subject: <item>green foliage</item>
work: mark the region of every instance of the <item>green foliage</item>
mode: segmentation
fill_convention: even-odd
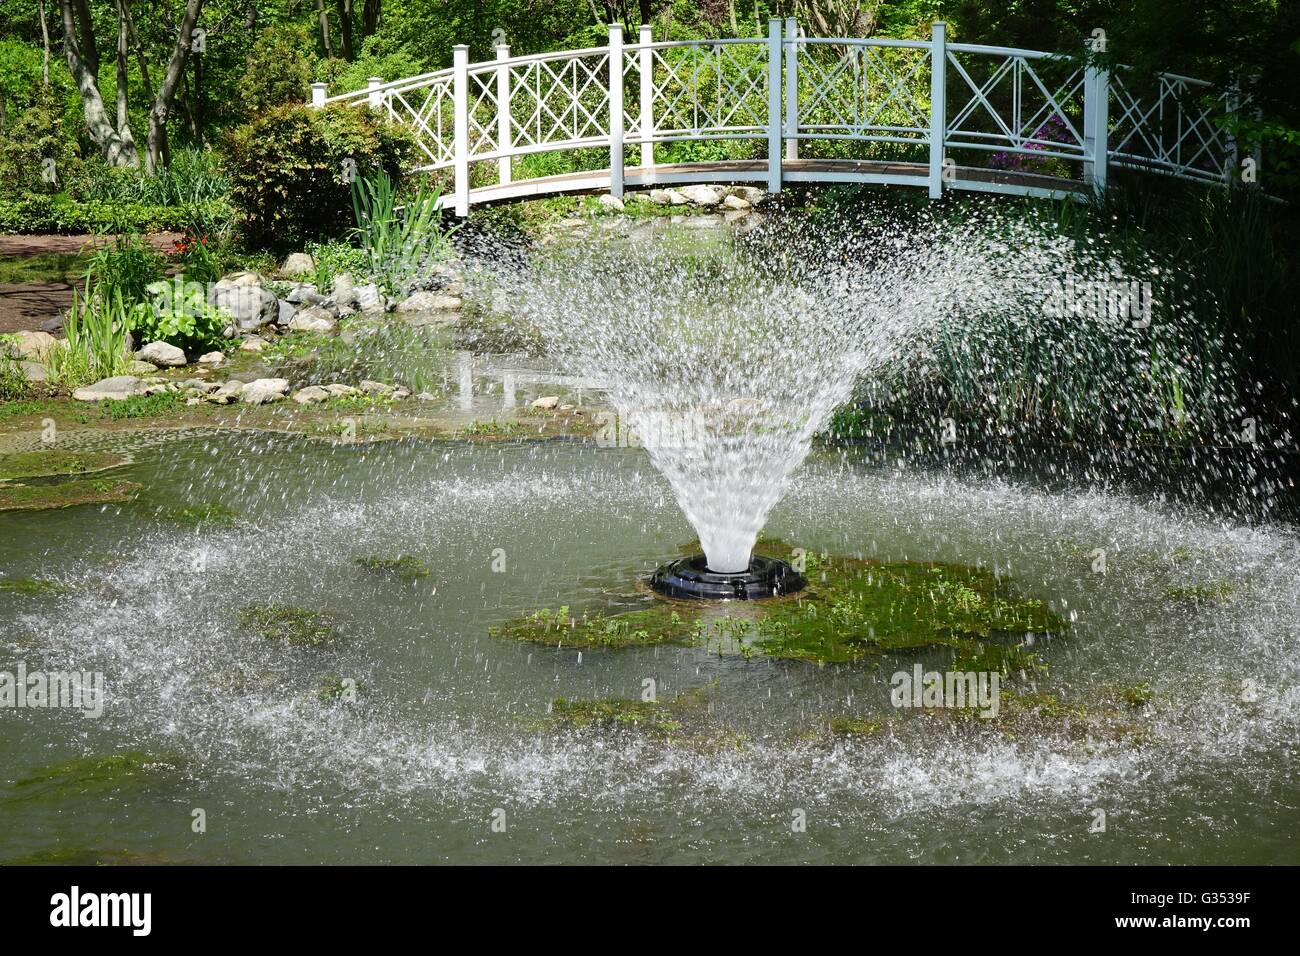
[[[182,231],[197,215],[208,221],[229,221],[233,214],[230,205],[225,200],[214,200],[187,207],[146,205],[102,200],[80,201],[63,194],[52,196],[26,194],[13,199],[0,198],[0,233],[32,234],[38,233],[78,234],[128,231],[144,233],[164,231]]]
[[[170,166],[151,175],[138,168],[111,167],[102,162],[88,162],[80,169],[78,178],[70,184],[70,190],[79,200],[155,206],[193,206],[227,199],[230,191],[230,180],[221,168],[218,155],[209,149],[183,148],[172,151]]]
[[[164,263],[161,256],[135,234],[121,234],[95,249],[90,258],[87,273],[88,278],[93,278],[97,290],[103,297],[119,293],[128,307],[147,299],[149,286],[162,275]]]
[[[107,400],[99,403],[102,414],[110,420],[115,421],[139,418],[154,418],[175,411],[180,407],[182,399],[178,392],[159,392],[154,394],[133,396],[119,400]]]
[[[378,169],[396,177],[410,154],[411,136],[404,128],[386,123],[380,115],[352,107],[337,106],[320,109],[290,105],[270,109],[232,132],[227,140],[228,166],[246,240],[256,248],[299,249],[308,239],[335,238],[346,232],[351,203],[350,182],[355,176],[373,175]]]
[[[313,242],[306,245],[306,251],[313,258],[314,269],[310,276],[312,283],[321,293],[326,294],[330,291],[335,276],[346,273],[355,276],[365,274],[369,259],[365,251],[345,242],[331,242],[327,243]]]
[[[127,333],[130,326],[130,310],[119,287],[106,292],[94,286],[88,277],[82,294],[74,293],[74,300],[64,324],[65,338],[61,345],[51,350],[47,360],[50,383],[69,390],[100,379],[125,373],[128,366]]]
[[[265,639],[299,647],[318,647],[336,638],[337,633],[326,615],[300,607],[282,604],[255,604],[244,605],[236,615],[239,623],[256,632]]]
[[[164,280],[150,284],[147,291],[153,302],[141,303],[130,311],[130,327],[138,343],[161,341],[177,346],[192,354],[223,347],[227,343],[222,331],[230,322],[230,318],[224,311],[209,303],[203,285],[197,282],[185,282],[179,278],[171,281]]]
[[[437,263],[451,257],[453,251],[449,239],[452,230],[442,227],[438,205],[439,191],[421,179],[406,195],[399,206],[397,190],[386,172],[379,170],[373,176],[357,178],[352,185],[352,201],[358,239],[367,259],[367,275],[392,295],[405,295],[418,282],[431,276]]]
[[[235,85],[242,108],[252,114],[286,104],[303,103],[308,96],[312,72],[311,65],[303,52],[306,30],[301,26],[284,24],[263,30],[259,33],[247,58],[245,69]]]
[[[38,78],[32,95],[16,99],[23,104],[4,124],[0,141],[0,196],[8,198],[28,193],[45,195],[57,193],[79,174],[81,163],[75,138],[68,134],[61,123],[62,98],[40,86]],[[11,41],[0,41],[0,53],[13,47]]]

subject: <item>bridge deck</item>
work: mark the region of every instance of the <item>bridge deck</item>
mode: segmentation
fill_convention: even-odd
[[[928,188],[929,170],[927,164],[857,160],[802,159],[782,161],[782,183],[851,182],[880,183]],[[627,168],[623,183],[628,189],[667,187],[692,183],[767,183],[769,166],[766,160],[741,160]],[[945,183],[945,188],[1056,198],[1086,195],[1089,188],[1083,182],[1053,176],[958,166],[953,179]],[[470,189],[470,204],[475,206],[569,194],[595,194],[609,191],[611,180],[609,170],[595,170],[525,180]],[[443,196],[444,203],[449,206],[453,197]]]

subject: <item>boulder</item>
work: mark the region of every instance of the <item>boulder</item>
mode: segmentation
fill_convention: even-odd
[[[291,397],[294,402],[302,405],[314,404],[325,401],[332,397],[331,392],[326,388],[319,386],[308,386],[293,393]]]
[[[426,392],[422,392],[415,395],[416,400],[424,402],[433,401],[437,400],[438,396],[432,393]]]
[[[723,205],[727,208],[733,210],[742,210],[747,211],[752,208],[752,203],[748,200],[740,196],[734,195],[727,195],[723,200]]]
[[[159,367],[181,367],[188,363],[183,349],[162,341],[155,341],[147,344],[136,353],[137,359],[147,362]]]
[[[19,364],[20,369],[26,381],[31,384],[42,384],[47,380],[48,374],[46,367],[38,362],[27,360],[21,360]]]
[[[124,375],[107,378],[75,390],[72,395],[75,400],[91,402],[106,400],[121,400],[134,396],[143,395],[148,387],[139,377],[132,375]]]
[[[428,291],[418,291],[408,296],[397,305],[396,310],[400,313],[459,310],[462,306],[462,300],[457,296]]]
[[[308,253],[291,253],[280,266],[280,273],[285,276],[298,276],[312,273],[315,269],[314,259]]]
[[[237,271],[222,277],[217,284],[231,286],[264,286],[265,278],[260,274],[254,271]]]
[[[150,362],[138,359],[134,359],[127,363],[127,374],[143,376],[153,376],[158,370],[156,366]]]
[[[229,279],[223,279],[212,287],[208,296],[209,303],[228,312],[231,317],[234,328],[239,331],[251,331],[275,321],[279,314],[279,304],[274,294],[258,285],[234,282]],[[252,273],[240,273],[236,276],[256,275]]]
[[[623,211],[625,207],[623,201],[619,198],[611,194],[604,194],[599,197],[599,204],[606,209],[613,211]]]
[[[362,380],[359,384],[360,392],[364,394],[379,395],[386,397],[391,396],[395,389],[394,386],[372,380]]]
[[[278,378],[263,378],[245,384],[239,394],[239,400],[245,404],[256,405],[277,401],[283,398],[289,387],[288,379]]]
[[[217,367],[225,362],[225,356],[223,352],[219,351],[211,351],[200,356],[197,360],[198,364],[210,367]]]
[[[719,205],[724,200],[725,192],[722,187],[711,185],[698,184],[685,186],[679,192],[692,203],[699,206],[710,207]]]
[[[534,400],[531,404],[532,408],[547,410],[554,410],[559,404],[560,400],[559,396],[546,396]]]
[[[285,301],[295,305],[306,304],[311,305],[318,304],[325,301],[326,297],[317,292],[314,286],[306,283],[296,283],[285,296]]]
[[[267,344],[265,340],[257,336],[249,336],[242,339],[238,347],[239,351],[250,352],[261,352]]]
[[[31,331],[23,330],[10,334],[6,342],[0,342],[0,347],[16,358],[39,361],[48,356],[50,350],[56,345],[57,341],[54,336],[45,331]]]
[[[684,205],[689,204],[690,200],[682,192],[672,189],[655,189],[650,191],[649,196],[651,202],[661,205]]]
[[[740,185],[729,188],[730,195],[738,197],[745,200],[752,206],[758,206],[767,199],[768,195],[765,190],[753,186]]]
[[[351,307],[356,306],[358,299],[354,280],[350,273],[342,273],[334,277],[331,292],[331,299],[338,305],[342,307]]]
[[[244,388],[244,382],[231,380],[223,383],[214,390],[207,393],[206,399],[211,402],[219,404],[227,404],[238,399]]]
[[[342,383],[331,383],[324,386],[325,390],[333,397],[338,397],[349,396],[359,394],[359,389]]]
[[[329,311],[320,306],[311,306],[297,312],[287,323],[288,330],[297,331],[304,331],[328,334],[336,331],[338,327],[338,321]]]
[[[387,310],[387,301],[377,284],[371,283],[356,288],[357,300],[358,307],[361,311],[369,313],[383,312]]]
[[[283,299],[278,301],[278,314],[276,320],[277,325],[283,327],[288,325],[298,310],[295,305]]]

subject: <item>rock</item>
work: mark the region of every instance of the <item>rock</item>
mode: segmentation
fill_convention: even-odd
[[[746,201],[752,206],[758,206],[767,199],[768,195],[764,190],[753,186],[738,185],[730,188],[729,193]]]
[[[264,339],[256,336],[248,336],[241,340],[238,350],[246,352],[261,352],[267,343]]]
[[[394,386],[371,380],[362,380],[359,384],[360,392],[364,394],[375,394],[382,395],[386,397],[391,396],[394,390]]]
[[[318,293],[313,285],[306,283],[295,283],[285,297],[285,301],[295,305],[306,304],[318,304],[325,301],[326,297]]]
[[[206,400],[219,404],[227,404],[239,398],[245,386],[242,382],[232,380],[220,384],[216,389],[207,393]]]
[[[356,288],[358,306],[361,311],[369,313],[386,311],[386,299],[376,284],[370,283]]]
[[[357,293],[353,277],[348,273],[342,273],[334,277],[331,293],[332,300],[339,306],[355,306],[358,301]]]
[[[276,320],[279,314],[279,304],[274,294],[260,286],[243,282],[237,282],[227,278],[215,284],[209,292],[209,303],[230,313],[235,328],[240,331],[252,331]],[[238,277],[255,276],[255,273],[237,273]]]
[[[534,400],[531,404],[532,408],[547,410],[555,409],[559,404],[560,400],[559,396],[546,396]]]
[[[283,276],[298,276],[312,273],[315,269],[314,259],[307,253],[293,253],[288,256],[281,265],[280,271]]]
[[[220,387],[219,383],[207,381],[200,379],[190,379],[180,383],[181,387],[205,395],[215,391]]]
[[[698,184],[683,187],[679,192],[693,204],[705,207],[712,207],[721,203],[725,195],[724,189],[718,186]]]
[[[91,402],[106,400],[122,400],[130,397],[144,394],[148,386],[138,377],[131,374],[107,378],[75,390],[72,395],[75,400]]]
[[[162,341],[155,341],[147,344],[136,353],[136,358],[160,367],[181,367],[188,363],[183,349]]]
[[[255,271],[237,271],[222,277],[217,284],[234,287],[241,286],[261,286],[265,284],[265,278]]]
[[[47,370],[45,366],[38,362],[27,360],[19,361],[19,367],[26,381],[32,384],[42,384],[47,380],[48,376]]]
[[[284,397],[289,387],[288,379],[278,378],[263,378],[245,384],[239,394],[240,401],[247,404],[256,405],[276,401]]]
[[[127,370],[129,374],[144,376],[150,376],[157,372],[157,367],[151,363],[147,361],[137,359],[128,363]]]
[[[293,331],[305,331],[329,334],[335,332],[338,327],[338,321],[330,312],[320,306],[311,306],[297,312],[288,322],[287,327]]]
[[[325,390],[333,397],[341,397],[359,394],[359,390],[355,387],[340,383],[331,383],[324,386]]]
[[[433,401],[437,399],[437,395],[426,392],[422,392],[415,395],[416,400],[424,402]]]
[[[727,211],[723,215],[724,222],[729,224],[744,220],[748,218],[752,213],[749,209],[740,210],[732,209]]]
[[[59,331],[63,328],[64,322],[63,316],[59,315],[43,321],[38,328],[42,331],[52,333]]]
[[[747,211],[752,208],[752,203],[745,198],[735,195],[729,195],[723,198],[723,205],[729,209],[734,210],[742,210]]]
[[[283,327],[288,325],[298,310],[294,304],[282,299],[278,301],[278,312],[276,320],[277,325]]]
[[[314,404],[325,401],[332,397],[331,392],[326,388],[319,386],[308,386],[293,393],[291,397],[294,402],[305,405]]]
[[[683,228],[694,229],[704,229],[715,228],[721,225],[723,221],[723,217],[716,215],[699,215],[684,217],[680,224]]]
[[[406,388],[398,385],[393,391],[390,396],[393,400],[398,401],[403,400],[409,397],[412,393]]]
[[[50,350],[56,345],[57,341],[48,331],[31,331],[23,330],[11,334],[7,342],[0,343],[0,347],[16,358],[39,361],[48,356]]]
[[[622,212],[625,208],[623,200],[611,194],[604,194],[599,197],[599,202],[601,206],[609,210]]]
[[[225,362],[225,356],[223,352],[219,351],[211,351],[200,356],[197,360],[198,364],[210,367],[217,367]]]
[[[649,196],[650,201],[659,205],[685,205],[691,201],[678,190],[668,189],[655,189],[650,191]]]
[[[395,309],[400,313],[459,310],[462,306],[462,300],[457,296],[427,291],[420,291],[411,294],[400,302]]]

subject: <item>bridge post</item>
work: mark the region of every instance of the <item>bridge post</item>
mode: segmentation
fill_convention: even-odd
[[[1109,72],[1089,64],[1085,68],[1084,83],[1084,122],[1085,158],[1083,171],[1084,181],[1090,185],[1094,193],[1105,192],[1107,180]]]
[[[780,193],[782,178],[782,60],[782,20],[772,17],[769,21],[768,40],[768,181],[767,188],[769,193]]]
[[[384,82],[381,77],[368,77],[368,83],[367,104],[370,109],[380,109],[383,105],[383,95],[378,89]]]
[[[324,108],[326,100],[328,84],[321,82],[311,84],[311,106],[314,108]]]
[[[609,24],[608,56],[609,60],[610,160],[610,194],[621,200],[624,190],[624,115],[623,92],[623,25],[619,22]]]
[[[498,118],[498,150],[503,153],[508,153],[513,147],[512,115],[509,66],[501,65],[496,69],[496,95]],[[512,183],[512,158],[508,155],[503,155],[498,159],[499,183],[504,185]],[[510,48],[508,44],[503,43],[496,46],[496,58],[498,62],[510,59]]]
[[[932,24],[931,59],[931,117],[929,143],[929,195],[932,199],[941,197],[943,190],[943,163],[946,134],[946,24],[940,21]]]
[[[453,151],[454,169],[454,212],[459,217],[467,217],[469,209],[469,181],[468,158],[469,154],[468,119],[468,57],[469,49],[467,45],[455,45],[453,49],[453,106],[454,110],[453,125],[454,147]]]
[[[785,21],[786,44],[788,52],[785,67],[785,135],[787,139],[785,146],[785,159],[796,161],[799,157],[799,141],[797,137],[799,124],[798,111],[798,26],[796,18],[788,17]]]
[[[644,168],[652,168],[655,164],[652,138],[654,131],[653,104],[653,63],[654,51],[649,47],[652,42],[652,26],[647,24],[639,28],[639,43],[641,47],[639,55],[640,89],[640,130],[643,138],[640,149],[640,165]]]

